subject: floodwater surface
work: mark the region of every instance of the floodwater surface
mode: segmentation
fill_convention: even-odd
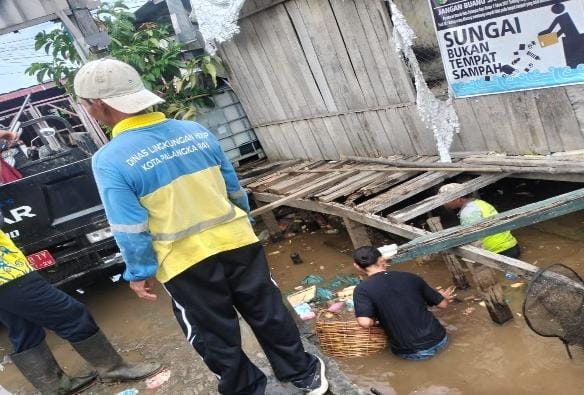
[[[573,348],[574,359],[570,361],[560,340],[539,337],[529,329],[521,315],[521,307],[526,286],[509,286],[526,280],[507,281],[500,272],[500,278],[515,318],[502,326],[493,323],[479,300],[475,300],[476,289],[458,293],[459,303],[452,303],[447,310],[435,311],[448,330],[451,345],[432,360],[419,362],[403,361],[392,355],[388,350],[366,357],[339,360],[346,374],[363,389],[375,388],[382,395],[509,394],[551,394],[574,395],[584,393],[584,351]],[[89,307],[100,325],[127,359],[162,360],[171,371],[171,379],[157,389],[147,389],[144,383],[93,387],[89,394],[114,394],[125,389],[136,388],[143,394],[216,394],[216,380],[185,341],[171,313],[169,300],[162,288],[158,288],[159,301],[153,302],[139,300],[125,284],[105,282],[86,290],[85,295],[75,295]],[[273,274],[284,293],[292,292],[308,274],[318,274],[331,281],[337,274],[357,274],[352,266],[350,241],[345,234],[333,235],[320,232],[305,233],[277,243],[268,244],[266,249]],[[584,274],[583,258],[584,242],[584,214],[578,213],[519,230],[514,232],[523,248],[523,259],[540,266],[561,262]],[[424,278],[431,286],[450,286],[449,276],[441,259],[432,257],[394,266],[390,269],[414,272]],[[77,372],[84,364],[68,343],[49,333],[48,340],[58,359],[68,372]],[[33,394],[32,388],[10,363],[5,363],[0,374],[0,384],[14,394]],[[0,331],[0,358],[11,349],[5,331]],[[259,350],[252,346],[247,348],[255,360],[265,361]],[[295,266],[289,256],[294,252],[298,252],[304,262]]]
[[[436,315],[446,327],[450,338],[450,345],[440,354],[429,361],[405,361],[393,356],[388,349],[371,356],[339,360],[344,372],[363,389],[375,388],[382,395],[509,394],[552,394],[575,395],[584,393],[584,350],[572,346],[573,360],[569,359],[564,346],[558,339],[540,337],[529,329],[522,315],[522,305],[527,284],[511,287],[511,284],[527,283],[521,279],[510,281],[505,279],[503,273],[497,273],[514,316],[513,320],[501,326],[492,322],[485,307],[481,304],[473,284],[471,290],[458,292],[459,303],[454,302],[445,310],[434,310]],[[306,274],[319,274],[330,280],[338,273],[356,273],[352,267],[350,242],[345,236],[315,235],[303,234],[292,240],[267,246],[274,275],[285,289],[298,285]],[[512,232],[521,243],[523,260],[542,267],[555,263],[564,263],[584,276],[584,213],[580,212]],[[440,257],[431,257],[393,266],[389,270],[402,270],[418,274],[434,287],[451,285],[448,273]],[[295,251],[299,252],[305,263],[293,266],[288,254]]]

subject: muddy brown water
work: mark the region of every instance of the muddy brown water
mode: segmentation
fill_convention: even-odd
[[[387,350],[368,357],[338,360],[346,374],[363,389],[375,388],[383,395],[476,394],[582,394],[584,386],[584,351],[573,348],[574,360],[570,361],[560,340],[539,337],[528,328],[520,314],[525,286],[511,289],[510,283],[500,274],[506,297],[515,316],[513,321],[501,326],[492,323],[485,308],[476,301],[463,299],[475,295],[474,289],[457,294],[462,301],[435,313],[449,331],[450,345],[440,355],[429,361],[414,362],[399,360]],[[162,289],[158,289],[159,300],[154,303],[138,300],[125,284],[105,282],[86,290],[85,294],[76,296],[90,308],[99,324],[128,359],[160,359],[172,370],[171,379],[157,390],[148,390],[143,383],[94,387],[89,394],[113,394],[128,388],[136,388],[143,394],[215,394],[216,381],[185,341],[170,311],[170,302]],[[307,233],[266,247],[272,274],[284,292],[292,291],[309,274],[319,274],[329,281],[337,274],[355,274],[350,258],[351,246],[346,234],[331,235],[320,232]],[[584,275],[583,255],[584,251],[584,213],[578,213],[514,231],[522,246],[523,260],[541,266],[562,262]],[[419,260],[398,265],[391,269],[409,271],[420,275],[433,286],[449,286],[448,274],[440,259]],[[76,372],[83,366],[83,362],[67,343],[50,333],[47,340],[67,371]],[[17,395],[33,393],[32,389],[11,364],[5,364],[0,374],[0,385]],[[4,330],[0,331],[0,357],[11,350]],[[289,257],[292,252],[298,252],[304,263],[295,266]],[[246,348],[256,353],[254,346]]]

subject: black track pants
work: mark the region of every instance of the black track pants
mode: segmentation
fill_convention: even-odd
[[[165,287],[173,299],[173,310],[188,340],[202,357],[207,365],[219,378],[219,392],[223,394],[264,394],[266,377],[247,357],[241,348],[241,338],[237,310],[251,327],[269,360],[277,378],[282,381],[302,380],[315,370],[317,359],[304,351],[296,324],[282,301],[280,292],[271,278],[263,247],[257,243],[248,246],[218,254],[198,263],[166,283]]]

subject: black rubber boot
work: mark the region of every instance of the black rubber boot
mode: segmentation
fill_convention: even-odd
[[[97,370],[99,380],[103,382],[113,382],[136,381],[149,377],[157,373],[161,370],[161,365],[157,363],[133,363],[125,362],[102,332],[98,332],[82,342],[71,343],[78,353]]]
[[[36,347],[10,356],[16,366],[32,385],[44,395],[64,395],[75,394],[87,388],[93,384],[96,378],[96,373],[91,373],[83,377],[70,377],[60,368],[45,340]]]

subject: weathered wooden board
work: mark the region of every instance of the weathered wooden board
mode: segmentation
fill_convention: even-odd
[[[303,69],[304,79],[312,78],[317,88],[318,92],[324,103],[327,111],[332,112],[338,111],[335,101],[329,88],[325,74],[318,59],[318,56],[313,45],[305,22],[297,3],[305,0],[290,0],[284,5],[293,25],[293,27],[302,51],[303,51],[308,68],[308,73]],[[299,55],[296,61],[303,61]]]
[[[391,261],[399,262],[413,259],[418,256],[422,256],[459,246],[468,244],[490,235],[526,226],[584,209],[584,188],[578,190],[547,199],[542,201],[526,205],[519,208],[503,212],[472,225],[462,225],[450,228],[416,240],[401,246],[397,254]]]
[[[360,24],[353,21],[354,25],[362,26],[363,32],[363,37],[370,50],[370,54],[366,55],[366,59],[375,59],[367,64],[371,67],[368,71],[369,75],[374,78],[376,87],[384,90],[385,101],[379,103],[382,105],[402,103],[402,99],[397,91],[394,80],[397,76],[391,74],[392,68],[391,62],[395,62],[396,57],[388,56],[390,40],[385,34],[384,27],[380,24],[381,20],[377,18],[378,9],[370,8],[375,6],[376,1],[365,2],[359,1],[354,2],[359,18]]]
[[[270,186],[287,178],[289,173],[283,172],[276,172],[278,173],[268,175],[252,182],[247,185],[248,188],[258,191],[266,191]],[[316,163],[315,161],[311,162],[306,161],[291,166],[286,169],[288,171],[295,171],[308,168],[312,165]]]
[[[387,59],[392,81],[395,86],[402,103],[412,103],[415,99],[415,90],[413,86],[411,77],[405,65],[394,44],[393,37],[393,25],[388,10],[386,1],[380,0],[368,0],[362,1],[356,0],[365,4],[368,9],[376,35],[377,35],[383,51],[384,58]]]
[[[416,155],[417,153],[408,130],[398,111],[395,107],[394,109],[389,109],[377,111],[385,131],[391,141],[392,146],[394,149],[394,154],[410,155]]]
[[[306,121],[299,121],[291,123],[291,124],[308,158],[313,159],[333,159],[324,156],[321,151],[320,146],[314,136],[310,124]]]
[[[237,169],[238,177],[242,186],[245,186],[253,183],[261,179],[272,175],[276,173],[281,170],[288,169],[300,162],[299,160],[283,160],[285,161],[266,162],[263,164],[256,166],[244,171],[241,166]]]
[[[322,121],[326,127],[329,135],[334,142],[338,152],[341,157],[351,155],[355,155],[356,151],[353,147],[353,143],[350,135],[346,133],[343,125],[340,120],[336,115],[332,117],[326,117],[322,119]]]
[[[359,223],[347,218],[343,218],[345,226],[353,245],[354,249],[364,246],[368,246],[372,245],[365,226],[363,224]]]
[[[518,141],[523,141],[521,136],[513,130],[508,121],[509,116],[507,107],[503,104],[499,95],[491,95],[487,96],[482,96],[471,99],[469,102],[472,106],[479,125],[487,143],[488,149],[497,152],[508,152],[512,153],[520,151]]]
[[[270,159],[282,159],[299,157],[337,159],[343,155],[375,156],[397,154],[436,154],[436,147],[432,134],[421,122],[415,108],[415,93],[409,72],[393,43],[391,18],[384,0],[247,0],[242,13],[241,32],[232,40],[222,45],[221,54],[227,66],[233,87],[246,111],[253,126],[258,128],[258,137]],[[454,100],[461,124],[461,133],[454,138],[452,150],[506,152],[514,154],[543,154],[584,148],[584,90],[578,86],[573,86]]]
[[[337,148],[339,145],[339,141],[335,142],[331,136],[326,125],[322,119],[318,118],[319,119],[312,119],[307,121],[310,128],[312,134],[321,152],[324,159],[329,159],[333,160],[340,159],[341,156]]]
[[[319,196],[319,200],[324,202],[328,202],[333,201],[341,197],[346,196],[366,185],[372,181],[380,176],[380,174],[376,172],[360,172],[360,173],[341,183],[336,186],[332,190],[332,188],[322,192]]]
[[[449,173],[443,172],[429,172],[416,177],[397,186],[375,197],[357,205],[356,209],[363,212],[377,213],[390,207],[430,188],[460,173],[454,172]]]
[[[315,169],[320,169],[324,170],[327,169],[332,171],[337,166],[334,164],[324,163],[324,161],[316,161],[306,165],[305,164],[299,172],[293,175],[287,174],[283,170],[282,172],[284,176],[281,180],[276,183],[272,183],[266,191],[277,194],[287,194],[293,192],[306,186],[314,180],[318,179],[330,173],[311,173],[305,172]]]
[[[268,127],[259,127],[254,130],[262,146],[262,148],[270,160],[278,160],[291,159],[282,153],[279,144],[272,138],[271,133]]]
[[[520,140],[517,141],[517,149],[522,146],[527,148],[529,153],[544,154],[549,154],[550,152],[544,128],[540,119],[533,92],[529,91],[518,92],[500,95],[501,102],[507,109],[507,116],[504,120],[507,124]]]
[[[314,192],[322,188],[326,188],[328,185],[332,185],[350,176],[355,173],[344,173],[340,174],[328,174],[317,182],[312,184],[274,202],[256,209],[251,212],[250,215],[256,217],[276,208],[287,204],[287,203],[309,195]]]
[[[447,203],[459,197],[465,196],[486,186],[494,183],[506,177],[506,174],[493,174],[491,175],[483,175],[462,184],[462,188],[460,190],[453,192],[434,195],[421,201],[409,206],[391,213],[388,218],[397,222],[405,222],[426,213]]]
[[[455,255],[448,251],[440,253],[447,267],[454,285],[460,290],[468,289],[470,286],[468,281],[465,275],[462,263]],[[437,232],[443,230],[443,228],[440,217],[432,217],[427,219],[426,223],[432,232]]]
[[[536,93],[536,102],[540,117],[544,127],[549,144],[550,152],[578,150],[584,148],[584,137],[582,130],[584,123],[584,118],[578,120],[578,115],[580,111],[577,97],[572,97],[566,92],[577,92],[582,90],[582,86],[577,86],[573,87],[564,87],[538,90]]]
[[[289,23],[280,23],[272,24],[272,20],[280,18],[278,10],[282,7],[275,7],[265,11],[265,15],[256,15],[247,20],[248,28],[256,31],[259,44],[264,53],[267,54],[266,59],[267,63],[265,66],[269,74],[272,86],[274,86],[275,92],[282,100],[285,112],[286,119],[297,117],[309,113],[311,106],[308,105],[303,91],[307,90],[307,87],[301,85],[299,79],[302,74],[297,70],[296,63],[290,63],[287,55],[291,50],[291,45],[284,34],[281,41],[276,29],[280,32],[284,28],[289,26]],[[290,77],[287,78],[277,78],[281,73]],[[317,105],[312,101],[312,107]]]
[[[460,131],[459,135],[464,151],[479,151],[488,149],[488,145],[482,132],[481,127],[476,117],[472,105],[468,102],[474,99],[460,99],[454,101],[454,106],[459,118],[460,126]]]

